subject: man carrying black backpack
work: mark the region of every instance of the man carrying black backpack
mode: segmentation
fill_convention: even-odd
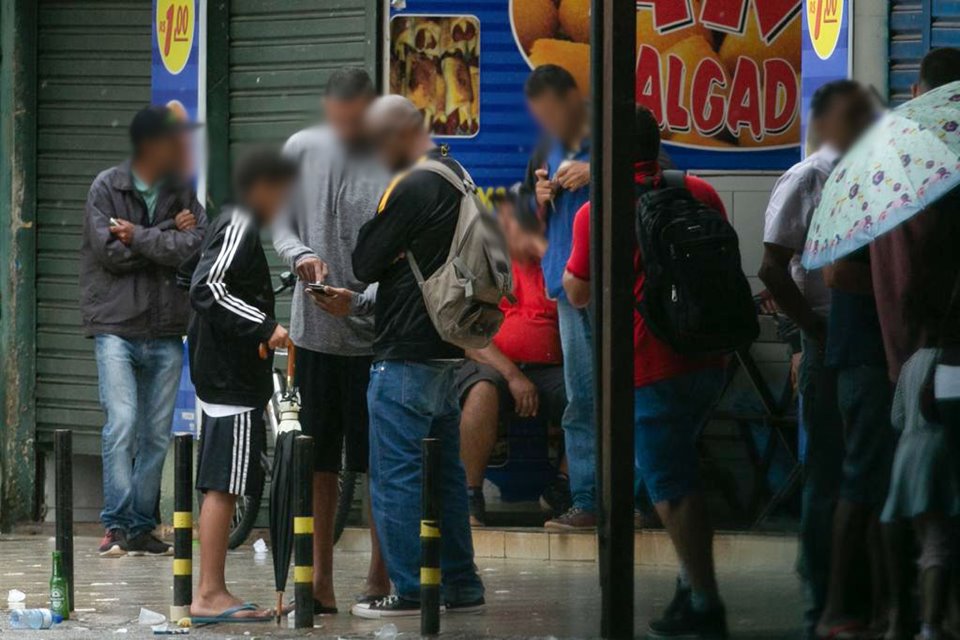
[[[723,354],[756,336],[756,317],[743,316],[741,297],[750,299],[749,288],[739,266],[739,251],[722,202],[713,188],[701,179],[662,171],[657,161],[660,144],[659,126],[654,116],[643,107],[636,109],[635,180],[638,187],[638,231],[640,248],[635,257],[637,309],[634,313],[635,471],[645,484],[679,557],[681,569],[676,593],[661,619],[650,622],[648,637],[727,638],[725,611],[718,593],[712,550],[712,533],[699,480],[696,436],[723,388]],[[574,223],[572,252],[564,275],[564,287],[570,303],[582,308],[590,301],[590,203],[579,210]],[[714,286],[724,289],[727,308],[712,312],[710,296],[695,290],[697,282],[714,281]],[[681,227],[656,233],[657,208]],[[660,318],[672,316],[680,309],[686,317],[660,324]],[[707,316],[703,323],[691,321],[698,311]],[[692,278],[684,269],[697,270]],[[709,315],[718,318],[711,326]]]

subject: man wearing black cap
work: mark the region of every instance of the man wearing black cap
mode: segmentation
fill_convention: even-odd
[[[186,132],[193,127],[166,107],[150,106],[137,113],[130,125],[133,158],[100,173],[91,186],[86,203],[79,270],[80,305],[85,336],[94,337],[101,405],[107,417],[102,434],[104,501],[101,517],[106,533],[98,550],[101,556],[144,555],[168,555],[171,547],[152,535],[163,463],[170,440],[172,418],[182,365],[182,340],[189,316],[189,297],[176,286],[176,268],[199,249],[206,225],[205,214],[193,191],[184,180],[184,160],[188,157]]]

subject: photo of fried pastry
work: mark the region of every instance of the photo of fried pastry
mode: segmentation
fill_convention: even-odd
[[[667,93],[671,81],[667,68],[667,60],[673,55],[682,61],[684,72],[676,93],[685,109],[692,110],[702,105],[693,104],[692,84],[695,70],[706,61],[714,68],[720,69],[712,94],[726,100],[741,56],[751,59],[761,71],[766,61],[775,59],[787,63],[799,75],[801,43],[801,18],[799,13],[768,42],[762,38],[754,4],[750,3],[743,34],[727,33],[710,29],[699,20],[705,0],[687,0],[694,20],[683,27],[662,31],[655,27],[653,4],[645,3],[638,6],[636,17],[637,49],[647,45],[658,52],[663,70],[659,78],[662,90]],[[568,70],[584,94],[590,91],[590,22],[591,0],[510,0],[510,13],[515,43],[531,69],[551,63]],[[735,135],[726,129],[707,136],[693,129],[673,130],[665,123],[664,139],[687,146],[732,149],[795,145],[799,143],[799,114],[786,131],[766,135],[759,141],[748,135]],[[797,76],[794,94],[799,92],[799,76]],[[759,91],[767,89],[761,78]]]
[[[411,100],[424,115],[426,125],[433,135],[468,137],[478,134],[480,124],[480,23],[474,16],[446,16],[402,15],[391,18],[390,37],[389,85],[391,93],[401,94]]]

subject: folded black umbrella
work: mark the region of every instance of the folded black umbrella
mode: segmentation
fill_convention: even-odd
[[[283,610],[283,596],[288,578],[294,536],[293,525],[293,456],[295,439],[300,433],[299,415],[300,407],[298,390],[293,386],[295,351],[294,345],[290,342],[288,349],[287,385],[276,405],[279,409],[277,439],[275,444],[271,483],[271,495],[269,524],[277,597],[277,621],[279,625]]]

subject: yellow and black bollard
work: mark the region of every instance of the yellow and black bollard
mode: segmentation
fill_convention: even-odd
[[[421,591],[420,595],[421,613],[421,635],[437,635],[440,630],[440,600],[441,578],[440,560],[441,550],[439,481],[440,469],[440,441],[435,438],[424,438],[422,442],[422,514],[420,535],[421,543],[421,566],[420,573]]]
[[[55,467],[56,549],[61,555],[62,568],[67,584],[69,609],[72,613],[75,609],[74,564],[72,462],[72,432],[68,430],[56,430],[54,434]]]
[[[314,611],[313,594],[313,451],[314,442],[312,436],[296,436],[294,443],[294,487],[293,512],[294,526],[294,571],[295,609],[294,620],[295,628],[313,628]]]
[[[190,616],[190,607],[192,599],[192,522],[193,500],[193,437],[188,434],[175,435],[175,486],[173,524],[174,528],[173,593],[173,603],[170,609],[170,619],[176,622]]]

